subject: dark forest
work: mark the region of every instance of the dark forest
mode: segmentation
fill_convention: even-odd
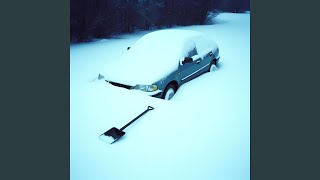
[[[219,13],[224,12],[240,13],[250,10],[250,4],[249,0],[70,0],[70,41],[74,43],[79,42],[89,41],[93,39],[106,38],[116,35],[126,33],[131,33],[138,30],[152,30],[165,28],[169,28],[175,26],[202,25],[202,24],[215,23],[210,21]]]

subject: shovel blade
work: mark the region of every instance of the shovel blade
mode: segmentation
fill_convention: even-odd
[[[105,142],[108,143],[112,144],[113,143],[126,134],[125,133],[125,132],[121,130],[114,127],[110,129],[109,130],[102,134],[101,134],[99,138]]]

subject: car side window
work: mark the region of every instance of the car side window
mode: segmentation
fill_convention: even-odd
[[[188,52],[188,56],[186,57],[191,57],[189,58],[193,57],[193,56],[198,54],[196,47],[195,46],[192,48],[193,49]]]

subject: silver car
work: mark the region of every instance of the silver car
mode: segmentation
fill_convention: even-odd
[[[168,100],[172,98],[181,85],[199,76],[204,73],[215,70],[218,64],[220,56],[218,47],[216,43],[204,34],[199,32],[186,30],[159,30],[145,35],[140,39],[124,53],[123,57],[121,57],[109,67],[107,67],[103,75],[99,74],[99,79],[103,79],[113,85],[131,90],[141,91],[147,95]]]

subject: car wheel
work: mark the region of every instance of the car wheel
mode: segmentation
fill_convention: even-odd
[[[212,61],[212,62],[210,66],[209,72],[212,72],[218,70],[218,69],[216,65],[216,61]]]
[[[169,84],[165,89],[163,95],[163,97],[162,98],[166,100],[170,100],[174,95],[177,89],[175,85],[173,84]]]

